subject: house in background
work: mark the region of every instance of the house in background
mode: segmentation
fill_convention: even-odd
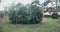
[[[57,10],[56,11],[56,7],[45,7],[44,9],[44,13],[42,14],[47,15],[51,15],[55,12],[57,12],[60,16],[60,6],[57,6]]]

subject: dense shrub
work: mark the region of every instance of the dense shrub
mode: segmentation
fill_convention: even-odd
[[[38,10],[35,11],[30,14],[27,13],[26,10],[21,10],[21,9],[18,11],[14,11],[10,14],[9,19],[11,22],[12,23],[21,24],[19,23],[24,24],[31,24],[40,23],[42,20],[42,15],[43,17],[42,11]],[[24,8],[23,7],[23,9],[24,9]]]
[[[59,15],[58,13],[54,12],[52,15],[53,20],[54,19],[58,19]]]
[[[19,10],[12,11],[9,15],[9,20],[10,18],[11,23],[22,24],[30,24],[41,23],[43,14],[41,9],[39,8],[42,8],[37,6],[37,5],[31,5],[27,8],[24,6],[19,7]]]

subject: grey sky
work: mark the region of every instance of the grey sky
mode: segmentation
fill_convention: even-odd
[[[0,11],[5,9],[3,8],[12,4],[12,2],[15,2],[15,4],[19,2],[23,4],[24,5],[28,4],[26,3],[30,3],[34,0],[2,0],[2,2],[0,4]],[[40,4],[41,3],[45,2],[45,0],[40,0]],[[47,6],[51,6],[51,2],[50,4]]]

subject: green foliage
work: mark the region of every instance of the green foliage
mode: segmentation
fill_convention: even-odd
[[[44,5],[45,6],[47,6],[49,2],[50,4],[51,0],[49,0],[45,2]]]
[[[55,11],[52,15],[53,20],[54,19],[58,19],[59,16],[57,12],[56,14]]]
[[[0,11],[0,18],[3,18],[4,15],[2,11]]]
[[[28,10],[28,8],[24,6],[22,4],[18,4],[16,5],[16,10],[13,10],[12,13],[10,14],[10,17],[9,17],[12,23],[22,23],[23,22],[24,24],[33,24],[33,23],[38,23],[41,22],[43,14],[42,14],[42,10],[40,10],[40,7],[36,6],[36,5],[33,5],[32,4],[29,6],[29,10]],[[29,11],[31,11],[30,13]],[[38,4],[38,3],[36,2]],[[29,13],[28,12],[29,12]]]

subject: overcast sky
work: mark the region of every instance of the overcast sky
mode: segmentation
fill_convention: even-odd
[[[15,2],[15,4],[19,2],[23,4],[24,5],[25,5],[32,2],[33,1],[35,0],[2,0],[2,2],[0,4],[0,11],[5,9],[3,8],[10,5],[14,2]],[[40,4],[41,3],[45,2],[45,0],[40,0]],[[51,2],[50,4],[47,5],[50,6],[51,6]]]

